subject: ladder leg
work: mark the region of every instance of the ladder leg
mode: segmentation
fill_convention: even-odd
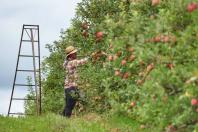
[[[7,116],[8,114],[8,117],[10,112],[12,101],[14,90],[14,86],[16,81],[17,71],[19,62],[19,58],[21,50],[22,41],[24,32],[24,24],[23,27],[21,37],[20,44],[19,48],[17,61],[15,73],[13,86],[12,89],[12,91],[10,101],[8,112]]]
[[[34,44],[34,40],[33,31],[34,30],[30,29],[31,33],[31,39],[32,43],[31,41],[32,45],[32,49],[33,61],[34,75],[35,86],[36,96],[36,106],[37,116],[39,114],[38,105],[39,104],[38,101],[38,90],[37,85],[38,87],[37,82],[36,68],[36,64],[35,60],[36,62],[35,57],[35,51],[34,47],[35,49]]]
[[[40,40],[39,29],[39,25],[38,28],[38,49],[39,63],[39,113],[41,116],[41,110],[42,112],[41,105],[41,68],[40,59],[41,61],[40,54]]]

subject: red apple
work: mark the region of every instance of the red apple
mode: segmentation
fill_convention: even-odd
[[[168,63],[167,65],[167,69],[168,67],[171,71],[173,69],[174,65],[172,63]]]
[[[126,65],[127,61],[126,60],[122,60],[121,63],[122,66]]]
[[[147,72],[149,72],[154,69],[154,63],[152,63],[148,65],[146,69]]]
[[[109,55],[108,58],[109,61],[113,61],[113,56],[111,55]]]
[[[155,41],[156,43],[161,41],[161,37],[160,36],[156,36],[154,39],[154,43]]]
[[[156,5],[160,4],[160,0],[151,0],[152,4],[152,6],[156,6]]]
[[[131,62],[134,61],[136,57],[134,56],[136,55],[131,55],[129,58],[130,63]]]
[[[123,79],[128,79],[129,75],[129,73],[127,71],[125,74],[124,72]]]
[[[191,102],[192,107],[193,106],[198,105],[198,100],[196,99],[192,99]]]
[[[169,42],[169,36],[164,36],[163,39],[164,44],[165,43]]]
[[[134,48],[130,47],[127,49],[129,52],[134,52]]]
[[[97,33],[96,31],[96,38],[101,39],[102,39],[103,35],[103,32],[102,31],[98,31]]]
[[[189,3],[187,7],[187,11],[191,13],[192,12],[198,8],[198,4],[191,2],[193,3]]]
[[[114,76],[120,76],[121,75],[120,70],[116,69],[114,74],[116,75]]]
[[[132,107],[134,107],[136,104],[133,100],[130,105]]]

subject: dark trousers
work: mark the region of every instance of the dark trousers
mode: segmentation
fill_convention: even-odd
[[[72,112],[73,109],[79,97],[79,93],[77,88],[75,87],[72,87],[65,89],[65,107],[63,112],[63,116],[65,116],[69,118],[71,116]]]

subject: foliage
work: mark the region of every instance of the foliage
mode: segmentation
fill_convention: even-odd
[[[147,126],[158,126],[163,130],[171,127],[175,129],[187,128],[193,130],[198,118],[197,110],[197,106],[191,106],[191,99],[198,99],[198,91],[197,87],[198,83],[198,60],[198,27],[197,23],[198,17],[198,10],[191,12],[187,11],[187,6],[192,0],[163,0],[157,5],[152,5],[150,0],[83,0],[77,7],[76,17],[72,20],[72,24],[70,28],[61,33],[60,40],[56,41],[52,44],[46,45],[51,54],[47,57],[43,63],[43,73],[45,77],[43,80],[43,105],[44,111],[49,111],[61,114],[64,103],[63,86],[65,73],[62,67],[62,64],[65,56],[64,49],[71,44],[80,49],[78,53],[80,57],[87,56],[92,56],[92,60],[86,65],[79,69],[80,79],[79,87],[84,95],[81,99],[76,108],[77,111],[90,112],[90,111],[99,112],[122,113]]]
[[[30,114],[36,115],[36,104],[35,100],[31,100],[32,99],[35,99],[36,95],[35,91],[31,85],[34,85],[32,83],[32,79],[29,75],[27,78],[27,84],[31,86],[28,87],[28,93],[25,98],[27,99],[31,99],[30,100],[26,100],[25,101],[24,105],[25,111],[25,113]]]

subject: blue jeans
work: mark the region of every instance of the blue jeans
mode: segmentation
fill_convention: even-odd
[[[65,107],[63,112],[63,116],[65,116],[69,118],[70,116],[71,118],[72,110],[73,110],[76,103],[79,97],[79,93],[77,88],[75,87],[72,87],[65,89]]]

